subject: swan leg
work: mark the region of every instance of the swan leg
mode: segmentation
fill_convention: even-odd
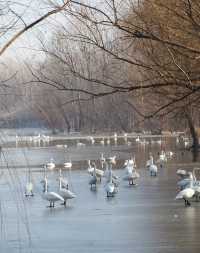
[[[187,199],[187,206],[191,206],[191,204]]]
[[[186,208],[187,206],[191,206],[191,204],[188,200],[184,198]]]
[[[183,198],[185,203],[185,206],[187,206],[187,202],[185,198]]]
[[[66,200],[64,200],[64,202],[59,205],[64,205],[66,208]]]

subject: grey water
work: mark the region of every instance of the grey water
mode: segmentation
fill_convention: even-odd
[[[177,180],[176,171],[182,163],[190,170],[191,154],[177,145],[175,138],[164,138],[161,145],[154,142],[145,145],[137,143],[134,139],[130,139],[131,144],[127,145],[122,138],[115,144],[112,140],[110,145],[101,145],[98,140],[94,145],[84,140],[85,146],[80,147],[76,146],[78,140],[71,141],[62,139],[43,144],[23,143],[8,142],[4,141],[2,145],[0,184],[0,252],[7,253],[14,253],[18,252],[27,253],[52,253],[105,252],[112,253],[130,252],[143,253],[168,252],[173,253],[200,252],[199,232],[200,224],[200,203],[193,201],[191,207],[185,208],[183,202],[174,200],[178,189],[176,185]],[[89,176],[87,172],[87,159],[95,160],[100,167],[98,160],[103,152],[105,157],[117,155],[117,163],[114,172],[122,179],[124,171],[122,167],[124,160],[135,155],[140,177],[137,186],[129,186],[126,181],[120,180],[119,192],[113,198],[107,198],[104,187],[105,182],[98,183],[96,190],[91,190],[88,184]],[[73,164],[72,170],[63,170],[64,175],[68,178],[71,190],[76,193],[77,198],[69,201],[66,208],[57,203],[54,209],[48,208],[48,204],[41,196],[42,188],[40,182],[43,176],[43,165],[48,162],[53,157],[57,169],[47,171],[50,184],[50,190],[56,191],[58,184],[58,169],[63,167],[63,162],[71,160]],[[174,152],[174,156],[159,170],[158,177],[150,177],[145,165],[149,152],[153,152],[155,159],[162,150]],[[24,194],[24,187],[30,174],[34,184],[34,197],[26,198]]]

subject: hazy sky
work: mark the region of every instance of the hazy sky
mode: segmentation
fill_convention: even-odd
[[[38,37],[43,41],[50,41],[53,32],[59,27],[59,23],[63,23],[62,14],[57,14],[50,17],[42,22],[32,29],[27,32],[18,39],[15,42],[4,54],[3,59],[9,57],[14,57],[20,61],[27,59],[36,60],[42,58],[41,53],[35,51],[39,48]],[[10,3],[9,7],[15,14],[11,12],[3,18],[0,19],[0,27],[5,24],[12,23],[17,21],[17,29],[24,27],[24,23],[29,24],[34,20],[41,16],[48,11],[52,9],[51,5],[49,3],[53,2],[58,4],[62,6],[63,0],[25,0],[5,1],[0,0],[0,4],[4,4]],[[82,2],[88,1],[94,5],[105,6],[106,0],[82,0]],[[0,36],[0,45],[3,45],[7,39],[15,33],[16,33],[16,29],[10,33],[5,36]],[[120,1],[117,1],[121,4],[129,0]],[[18,18],[19,15],[22,18]],[[1,57],[0,61],[2,61]]]
[[[15,24],[16,29],[12,29],[11,32],[7,33],[3,36],[0,36],[0,44],[1,46],[19,30],[25,26],[25,24],[30,24],[34,20],[35,20],[51,9],[49,5],[46,5],[48,1],[42,0],[18,0],[9,5],[10,10],[8,14],[4,9],[5,16],[0,16],[0,27],[4,27],[6,25],[10,27],[13,24]],[[32,29],[25,33],[19,38],[15,41],[13,45],[7,49],[2,58],[0,59],[1,61],[8,57],[10,58],[14,57],[23,60],[27,58],[31,58],[32,60],[33,54],[40,58],[40,54],[33,50],[38,48],[39,44],[38,43],[38,38],[45,40],[50,38],[52,32],[55,27],[55,20],[60,19],[57,14],[45,20]],[[2,1],[0,0],[0,4],[5,3],[4,7],[7,1]],[[51,24],[51,30],[49,28]],[[20,16],[20,18],[17,17]]]

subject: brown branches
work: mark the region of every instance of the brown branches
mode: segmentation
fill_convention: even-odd
[[[70,0],[66,0],[63,4],[62,6],[56,7],[57,8],[53,10],[48,12],[28,25],[25,25],[25,27],[19,31],[9,40],[8,40],[0,50],[0,56],[5,52],[8,47],[12,44],[23,34],[34,27],[35,26],[46,19],[47,18],[63,10],[69,4]]]

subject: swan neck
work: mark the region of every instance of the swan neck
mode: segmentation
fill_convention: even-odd
[[[44,180],[44,188],[46,194],[48,191],[48,182],[46,177]]]
[[[96,177],[96,165],[94,163],[94,174]]]
[[[110,184],[112,181],[112,164],[110,164],[109,169],[109,178],[108,179]]]
[[[150,160],[151,165],[153,165],[154,160],[153,162],[153,155],[152,157],[151,155]]]
[[[200,170],[200,168],[194,168],[192,174],[194,180],[197,181],[196,174],[196,170]]]
[[[59,188],[61,191],[62,187],[61,177],[61,175],[59,178]]]

